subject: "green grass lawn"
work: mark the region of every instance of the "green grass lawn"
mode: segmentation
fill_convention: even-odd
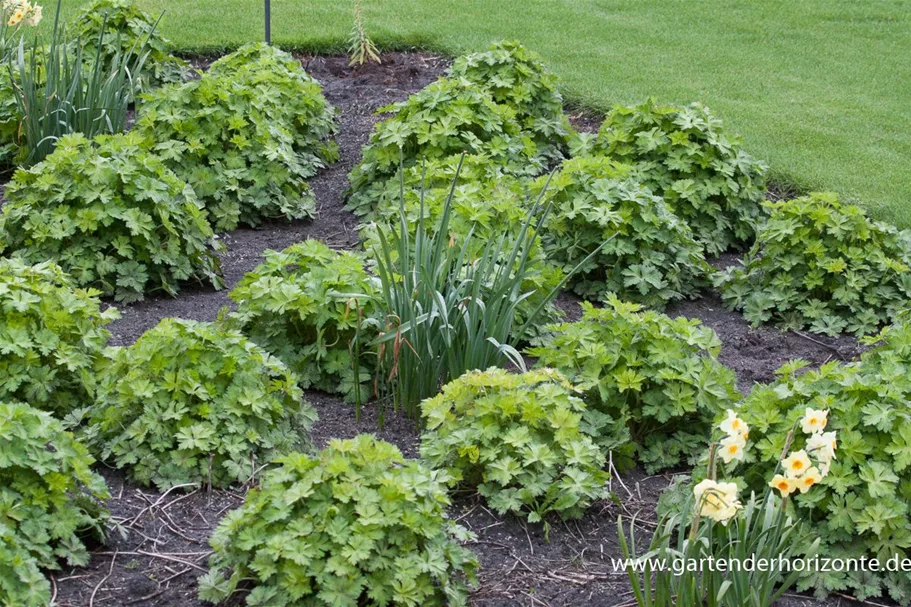
[[[877,216],[911,228],[911,3],[904,0],[815,0],[811,1],[771,0],[702,1],[698,0],[524,0],[363,0],[369,30],[381,48],[418,46],[452,54],[481,49],[497,39],[515,38],[541,54],[563,81],[565,94],[573,101],[602,110],[615,103],[635,103],[650,95],[669,102],[684,103],[700,99],[725,120],[730,130],[741,134],[749,151],[771,163],[774,180],[809,189],[832,189],[870,209]],[[214,50],[262,39],[262,2],[255,0],[140,0],[141,5],[156,13],[166,9],[162,31],[181,49]],[[273,0],[273,37],[280,46],[320,51],[341,51],[351,26],[351,0]]]

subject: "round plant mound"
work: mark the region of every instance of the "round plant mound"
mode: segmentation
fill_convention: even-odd
[[[612,432],[605,447],[616,451],[615,456],[636,456],[649,473],[695,461],[708,445],[711,422],[719,412],[732,407],[739,400],[734,373],[716,359],[722,345],[716,334],[696,320],[669,317],[653,311],[642,311],[638,305],[623,302],[610,295],[601,309],[582,303],[583,314],[580,321],[554,326],[550,342],[527,353],[538,358],[538,365],[559,369],[582,391],[589,410],[600,414],[592,419],[596,426]],[[625,449],[615,433],[627,426],[636,449]]]
[[[708,254],[717,254],[731,248],[741,248],[753,239],[757,227],[765,217],[761,205],[766,193],[765,164],[753,158],[742,149],[739,139],[726,133],[722,121],[711,114],[707,108],[697,103],[684,107],[658,105],[653,98],[638,106],[616,106],[605,119],[596,138],[586,147],[586,153],[604,154],[634,166],[634,176],[664,199],[674,212],[689,225],[695,237],[704,247]]]
[[[449,504],[443,473],[429,469],[415,461],[406,461],[396,447],[366,434],[351,440],[335,440],[315,456],[293,453],[279,460],[280,467],[265,474],[261,487],[249,492],[242,506],[226,515],[212,536],[211,571],[200,580],[200,598],[218,604],[237,593],[244,593],[245,605],[324,606],[425,606],[466,605],[468,590],[466,582],[475,582],[478,563],[474,555],[454,540],[469,538],[468,532],[446,519],[445,509]]]
[[[107,462],[129,470],[130,477],[142,484],[153,483],[161,489],[191,482],[221,487],[250,480],[262,464],[305,444],[305,434],[317,416],[312,408],[303,398],[295,376],[280,362],[238,332],[225,329],[216,324],[167,318],[141,336],[132,346],[112,349],[109,359],[99,370],[96,405],[87,413],[85,437]]]
[[[523,132],[513,109],[495,102],[487,91],[466,81],[443,77],[402,102],[381,108],[377,112],[394,112],[393,116],[377,124],[363,150],[362,160],[349,174],[351,189],[347,207],[357,215],[364,216],[373,212],[380,198],[389,186],[386,182],[395,176],[400,166],[411,167],[425,160],[435,160],[462,153],[486,155],[510,174],[533,176],[541,173],[548,163],[532,140]]]
[[[308,75],[291,55],[266,44],[246,46],[214,63],[211,69],[196,81],[163,87],[145,96],[136,128],[158,144],[154,148],[181,177],[192,186],[208,211],[217,230],[231,230],[242,224],[254,226],[269,218],[299,219],[313,217],[315,200],[307,181],[321,168],[337,159],[337,147],[328,140],[335,131],[335,111],[324,98],[320,84]]]
[[[877,336],[880,345],[863,354],[860,361],[847,364],[831,362],[816,370],[806,370],[807,362],[797,360],[779,369],[776,383],[756,386],[738,410],[750,427],[750,437],[757,447],[746,451],[745,485],[761,492],[775,469],[789,433],[796,426],[792,452],[802,448],[812,455],[818,445],[809,444],[800,423],[809,410],[827,413],[826,439],[838,441],[835,457],[818,490],[792,496],[798,514],[811,524],[823,543],[820,554],[847,559],[878,558],[882,564],[897,556],[900,561],[911,557],[911,494],[907,485],[911,468],[911,419],[907,404],[911,398],[911,324],[900,324]],[[911,583],[906,572],[881,570],[865,572],[835,571],[804,577],[799,588],[813,587],[820,593],[850,589],[851,594],[863,599],[888,593],[901,605],[911,600]]]
[[[16,258],[0,260],[0,377],[0,401],[26,402],[62,417],[91,402],[90,390],[94,382],[93,368],[111,335],[104,326],[120,316],[115,308],[100,311],[97,292],[74,288],[71,278],[52,262],[29,265]]]
[[[132,75],[137,91],[144,91],[163,84],[180,82],[189,70],[187,62],[169,54],[170,42],[161,35],[156,18],[143,11],[133,0],[94,0],[80,10],[68,27],[68,34],[79,39],[84,57],[93,58],[99,56],[98,41],[103,28],[104,36],[99,58],[106,65],[110,65],[119,54],[122,61],[129,52],[135,56],[148,52],[141,73]],[[132,66],[132,57],[128,61]]]
[[[725,303],[732,308],[741,310],[753,326],[770,321],[788,329],[807,328],[814,332],[834,336],[846,331],[859,336],[875,332],[882,326],[893,321],[911,303],[911,232],[869,219],[860,207],[840,203],[836,195],[831,193],[813,193],[805,197],[769,204],[770,216],[744,260],[742,268],[733,268],[719,278]]]
[[[569,272],[606,241],[606,245],[572,277],[573,288],[580,296],[603,298],[611,292],[623,299],[659,308],[672,301],[694,296],[712,269],[703,258],[702,248],[694,239],[688,226],[675,215],[662,199],[628,176],[629,168],[604,157],[584,156],[565,161],[553,178],[540,178],[532,190],[542,191],[553,206],[543,236],[544,247],[548,257]]]
[[[363,320],[374,317],[374,297],[379,291],[378,280],[369,276],[365,270],[363,257],[353,252],[332,250],[321,241],[307,240],[280,251],[265,251],[265,261],[243,277],[229,296],[237,305],[231,318],[250,339],[281,359],[297,376],[303,388],[314,388],[343,395],[349,401],[355,401],[358,390],[367,396],[371,373],[369,360],[354,360],[356,337],[362,345],[368,343],[377,330],[363,326]]]
[[[602,470],[606,458],[583,427],[584,403],[575,394],[574,388],[557,372],[549,369],[537,370],[518,375],[495,367],[485,371],[472,371],[444,386],[442,393],[421,403],[425,429],[420,447],[421,455],[432,466],[447,470],[452,476],[451,484],[475,488],[494,510],[502,514],[510,512],[527,517],[530,522],[542,522],[548,513],[557,512],[564,518],[578,518],[591,503],[602,497],[607,476]]]
[[[464,79],[488,91],[495,102],[513,108],[523,130],[531,134],[542,155],[554,160],[563,159],[567,141],[573,129],[563,110],[563,98],[557,88],[558,78],[546,68],[539,55],[527,49],[516,41],[501,41],[490,46],[487,51],[467,54],[457,58],[448,72],[451,77]]]
[[[5,253],[19,256],[31,263],[53,260],[72,276],[77,285],[95,288],[119,301],[130,302],[142,299],[144,294],[161,290],[176,296],[180,281],[191,279],[206,280],[216,286],[221,285],[219,260],[212,248],[212,230],[190,187],[173,173],[147,149],[146,141],[136,133],[98,136],[93,143],[79,133],[61,137],[54,152],[42,162],[27,170],[19,169],[6,189],[8,203],[4,206],[0,226]]]
[[[38,573],[38,569],[58,570],[62,559],[69,566],[85,566],[90,559],[81,538],[90,533],[102,538],[104,520],[108,518],[99,501],[109,497],[105,481],[91,470],[92,459],[86,448],[65,431],[61,423],[49,414],[23,404],[0,402],[0,600],[3,604],[32,606],[45,605],[50,601],[50,584]]]

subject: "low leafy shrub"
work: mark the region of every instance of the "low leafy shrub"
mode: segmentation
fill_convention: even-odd
[[[132,75],[137,90],[146,90],[164,84],[180,82],[188,71],[188,63],[169,54],[170,42],[159,33],[157,20],[143,10],[132,0],[93,0],[76,15],[68,29],[68,35],[80,41],[85,55],[93,60],[97,57],[109,64],[118,54],[122,56],[130,52],[149,51],[141,73]],[[103,26],[106,32],[99,53],[98,42]]]
[[[306,240],[279,252],[266,250],[264,262],[242,278],[229,296],[237,305],[231,319],[255,342],[285,362],[296,375],[304,388],[315,388],[344,395],[347,401],[355,401],[360,390],[366,397],[371,374],[366,359],[362,368],[353,359],[352,342],[357,336],[366,343],[373,333],[365,326],[361,335],[361,322],[374,316],[373,297],[378,291],[377,281],[366,274],[363,258],[356,253],[333,250],[319,240]]]
[[[45,603],[18,603],[13,598],[49,594],[49,585],[35,575],[35,568],[60,570],[59,560],[64,560],[70,567],[88,564],[89,556],[81,538],[92,532],[101,538],[106,517],[99,500],[109,497],[104,480],[89,468],[93,462],[85,447],[64,430],[62,424],[47,413],[19,403],[0,403],[0,598],[5,604],[28,605]],[[31,589],[24,584],[36,584]]]
[[[14,258],[0,260],[0,392],[0,401],[28,402],[34,407],[54,413],[61,417],[91,401],[90,391],[94,381],[94,365],[111,335],[104,327],[119,316],[115,307],[102,312],[94,292],[74,288],[71,278],[56,265],[46,262],[32,266]]]
[[[53,155],[31,169],[17,171],[6,189],[7,202],[0,220],[0,232],[4,253],[17,255],[31,262],[54,260],[73,277],[76,285],[93,287],[119,301],[128,302],[142,299],[144,293],[161,290],[175,296],[182,280],[205,279],[217,287],[221,285],[219,260],[213,249],[212,230],[190,187],[176,176],[147,148],[145,140],[136,133],[97,137],[94,143],[79,134],[62,137]]]
[[[744,260],[742,268],[733,268],[719,278],[724,301],[732,308],[742,309],[745,317],[754,325],[771,321],[789,329],[809,328],[813,332],[835,336],[845,331],[858,335],[869,334],[893,320],[911,302],[911,232],[901,232],[889,225],[869,219],[859,207],[840,203],[836,195],[829,193],[815,193],[796,199],[768,204],[770,216]]]
[[[22,117],[19,110],[12,76],[8,70],[0,70],[0,169],[7,169],[13,167],[16,163],[19,150],[19,129]]]
[[[170,85],[145,95],[136,128],[157,143],[155,148],[177,174],[192,186],[208,211],[216,230],[232,230],[240,223],[255,226],[268,218],[283,217],[289,219],[309,218],[314,214],[315,201],[307,180],[328,163],[337,159],[337,147],[328,141],[335,130],[335,111],[324,99],[320,85],[308,75],[291,55],[268,45],[249,45],[217,61],[199,80],[180,85]]]
[[[756,160],[743,150],[739,140],[725,132],[721,121],[711,114],[707,108],[697,103],[686,107],[658,105],[653,98],[638,106],[617,106],[608,114],[597,135],[584,152],[605,154],[614,159],[634,165],[634,176],[663,198],[676,214],[688,223],[696,238],[711,255],[732,248],[740,248],[754,236],[757,225],[763,217],[761,204],[765,195],[765,164]]]
[[[692,461],[705,450],[713,417],[739,400],[734,373],[716,360],[721,344],[715,333],[696,320],[669,317],[653,311],[642,311],[638,305],[622,302],[614,296],[608,296],[605,307],[598,310],[584,301],[582,318],[576,322],[554,326],[550,343],[527,351],[529,355],[539,357],[538,365],[559,369],[584,393],[588,408],[607,416],[600,426],[608,428],[626,424],[635,444],[635,455],[650,473]],[[630,456],[632,451],[621,447],[614,456]],[[617,438],[610,434],[608,447],[616,450]]]
[[[302,432],[308,431],[317,415],[303,399],[294,375],[281,363],[238,332],[225,329],[216,324],[166,318],[141,336],[132,346],[112,349],[109,360],[99,367],[96,404],[87,412],[85,437],[100,453],[102,458],[121,468],[129,468],[130,477],[142,484],[153,483],[162,489],[190,481],[220,487],[249,480],[260,465],[303,444]]]
[[[756,443],[755,453],[748,452],[742,482],[749,487],[762,487],[775,467],[791,429],[797,426],[797,438],[791,449],[813,450],[800,431],[808,409],[827,422],[823,429],[837,432],[837,455],[819,486],[823,490],[794,496],[797,513],[811,523],[823,542],[822,555],[843,558],[877,557],[882,564],[898,555],[899,560],[911,557],[911,486],[908,473],[911,462],[911,418],[907,404],[911,396],[911,323],[888,329],[881,337],[884,343],[862,355],[860,362],[845,364],[831,362],[816,370],[804,371],[805,361],[790,362],[778,371],[779,379],[771,385],[757,385],[738,409],[750,428],[751,439]],[[801,581],[801,590],[811,586],[820,594],[847,591],[861,599],[888,593],[901,604],[911,602],[911,583],[905,571],[814,571]]]
[[[492,45],[487,51],[467,54],[457,58],[448,72],[451,77],[464,79],[488,91],[496,103],[503,104],[514,109],[523,131],[530,133],[542,154],[554,160],[562,159],[566,150],[566,141],[572,131],[569,121],[563,111],[563,97],[557,89],[557,77],[547,69],[539,56],[515,41],[503,41]]]
[[[574,289],[581,296],[602,298],[612,292],[622,299],[660,308],[669,302],[693,296],[712,269],[703,258],[702,248],[693,238],[690,229],[657,197],[639,183],[627,177],[628,167],[602,157],[578,157],[565,162],[552,179],[541,177],[532,189],[542,191],[553,206],[542,237],[545,251],[550,259],[568,269],[576,266],[607,239],[611,241],[576,274],[573,280]]]
[[[51,589],[49,581],[45,579],[36,560],[20,545],[15,536],[15,532],[8,524],[0,523],[0,604],[11,606],[28,607],[43,607],[51,603]]]
[[[530,522],[542,522],[548,513],[557,512],[564,518],[578,518],[590,504],[602,496],[607,476],[601,469],[606,458],[581,426],[585,405],[575,394],[574,388],[559,373],[548,369],[531,371],[520,375],[494,368],[484,371],[472,371],[444,386],[442,393],[421,403],[425,426],[420,453],[432,466],[449,470],[453,484],[476,488],[494,510],[502,514],[510,512],[527,517]]]
[[[464,529],[446,519],[445,509],[449,502],[445,487],[446,476],[415,461],[406,461],[396,447],[365,434],[350,440],[334,440],[316,456],[294,453],[278,461],[282,466],[267,473],[260,488],[249,492],[242,507],[227,514],[213,534],[209,573],[200,580],[200,598],[216,604],[245,591],[245,605],[328,606],[383,605],[465,605],[468,596],[466,581],[475,583],[478,564],[473,554],[454,541],[471,537]]]
[[[444,77],[403,101],[380,109],[378,113],[393,112],[392,116],[376,125],[363,152],[362,161],[349,174],[351,192],[347,207],[359,216],[367,216],[373,212],[379,199],[389,186],[385,183],[395,176],[400,166],[411,167],[424,159],[434,160],[460,154],[484,154],[508,173],[527,176],[538,175],[546,166],[547,160],[517,122],[515,110],[493,101],[488,92],[467,82]]]

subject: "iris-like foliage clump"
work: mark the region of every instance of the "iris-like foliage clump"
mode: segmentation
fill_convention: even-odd
[[[269,218],[299,219],[313,217],[315,201],[307,180],[328,163],[337,159],[337,146],[329,140],[336,129],[334,108],[324,98],[320,84],[308,75],[291,55],[270,45],[249,45],[217,61],[197,81],[163,87],[145,96],[136,128],[157,143],[155,149],[181,177],[191,185],[206,208],[216,229],[230,230],[241,224],[255,226]]]
[[[833,193],[814,193],[804,197],[768,204],[770,217],[759,233],[755,244],[745,257],[742,268],[733,268],[719,278],[725,302],[732,308],[742,309],[745,316],[754,326],[769,321],[788,329],[808,328],[814,332],[834,336],[846,331],[858,335],[873,333],[896,318],[911,303],[911,232],[898,230],[890,225],[872,220],[857,206],[842,204]]]
[[[248,493],[243,505],[223,518],[211,540],[210,572],[200,580],[200,598],[217,604],[240,592],[246,605],[325,606],[437,606],[466,604],[468,589],[466,582],[475,582],[478,563],[474,555],[454,540],[468,538],[468,532],[446,519],[446,474],[429,469],[414,460],[406,461],[396,447],[366,434],[351,440],[334,440],[317,455],[291,454],[279,461],[280,466],[266,474],[260,487]]]
[[[565,518],[581,517],[587,507],[602,496],[607,477],[602,468],[606,458],[589,435],[582,429],[585,406],[571,385],[557,371],[537,370],[518,375],[494,367],[486,371],[471,371],[444,386],[442,393],[423,402],[421,406],[425,429],[421,445],[421,456],[432,465],[450,471],[452,483],[477,489],[493,509],[501,514],[510,512],[527,517],[530,522],[540,522],[553,511]]]
[[[717,254],[731,248],[742,248],[751,241],[764,216],[761,204],[766,194],[765,176],[767,167],[744,151],[739,140],[725,132],[722,121],[711,114],[707,108],[697,103],[685,107],[661,105],[651,99],[638,106],[617,106],[607,116],[591,145],[582,146],[586,153],[602,154],[634,166],[634,175],[658,195],[662,196],[675,213],[689,225],[695,237],[704,246],[707,254]]]
[[[28,402],[33,406],[61,417],[91,402],[91,389],[94,384],[94,366],[111,335],[104,327],[119,316],[115,307],[101,311],[97,292],[75,288],[70,277],[50,261],[31,266],[16,258],[0,260],[0,378],[0,401]]]
[[[296,379],[282,363],[237,332],[213,324],[167,318],[141,336],[132,346],[113,349],[108,362],[100,367],[96,403],[87,413],[85,436],[105,460],[128,470],[131,477],[141,484],[153,483],[161,489],[192,482],[221,486],[248,481],[264,462],[307,444],[304,434],[317,417],[309,404],[304,402]]]
[[[71,567],[88,564],[89,556],[82,538],[89,533],[102,537],[106,514],[99,501],[109,497],[104,480],[90,469],[93,461],[86,448],[63,429],[63,424],[49,414],[20,403],[2,402],[0,406],[0,604],[37,607],[50,603],[50,585],[40,573],[39,569],[58,570],[62,559]]]
[[[565,161],[552,179],[541,177],[534,186],[535,191],[544,191],[547,202],[553,205],[543,238],[544,248],[549,258],[569,272],[606,241],[610,241],[576,273],[572,279],[574,290],[583,297],[604,298],[611,292],[623,299],[660,308],[672,301],[694,296],[712,270],[703,257],[702,248],[694,239],[688,226],[670,210],[662,199],[629,176],[629,167],[604,157],[584,156]]]
[[[57,144],[55,151],[42,162],[31,168],[18,170],[5,190],[8,201],[4,206],[0,226],[1,245],[7,255],[13,254],[33,263],[53,260],[72,276],[76,285],[94,288],[119,301],[130,302],[142,299],[144,294],[160,291],[176,296],[181,281],[195,279],[221,286],[220,265],[212,240],[213,232],[193,190],[148,149],[148,142],[138,133],[99,136],[92,142],[80,134],[64,136]]]
[[[366,397],[371,376],[369,360],[355,361],[353,343],[357,336],[364,345],[376,334],[376,329],[361,329],[364,320],[374,316],[374,298],[378,289],[377,281],[366,273],[362,256],[351,252],[334,251],[321,241],[307,240],[280,251],[267,251],[263,263],[243,277],[229,296],[238,305],[231,319],[255,342],[285,362],[296,375],[304,388],[315,388],[344,395],[347,400],[355,400],[359,391]]]
[[[578,321],[552,327],[553,335],[549,343],[527,352],[539,358],[538,364],[560,370],[584,393],[589,409],[601,415],[592,417],[592,423],[606,430],[610,442],[604,445],[617,451],[617,455],[635,455],[650,473],[693,461],[707,446],[713,417],[739,400],[734,373],[717,360],[721,342],[713,331],[695,320],[671,317],[652,311],[642,311],[638,305],[622,302],[610,295],[603,309],[583,302],[583,317]],[[614,433],[618,426],[628,428],[635,445],[634,453],[625,448]]]

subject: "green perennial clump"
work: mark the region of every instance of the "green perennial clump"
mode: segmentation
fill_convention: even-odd
[[[94,384],[94,367],[110,336],[105,326],[120,316],[114,307],[101,311],[96,292],[76,288],[71,278],[50,261],[31,266],[16,258],[0,260],[0,401],[26,402],[39,409],[51,412],[61,418],[91,402],[91,391]]]
[[[583,315],[579,321],[554,326],[552,339],[543,346],[527,350],[529,355],[538,357],[538,365],[558,369],[584,393],[593,425],[604,433],[602,447],[615,451],[615,462],[624,463],[619,457],[636,457],[650,473],[694,461],[705,449],[709,440],[711,423],[719,412],[732,407],[739,400],[734,373],[717,360],[721,344],[716,334],[696,320],[669,317],[654,311],[642,311],[639,305],[622,302],[611,295],[603,308],[595,308],[587,302],[583,303]],[[636,448],[627,449],[617,434],[619,428],[627,428]]]
[[[94,461],[86,449],[50,414],[21,403],[0,402],[0,604],[21,607],[43,607],[50,602],[50,585],[38,570],[59,570],[61,560],[71,567],[87,565],[90,556],[82,539],[89,534],[102,538],[107,514],[100,501],[109,497],[104,480],[90,469]]]
[[[320,84],[305,72],[298,61],[288,53],[264,44],[249,45],[217,61],[197,80],[180,85],[167,86],[145,95],[135,128],[155,142],[155,150],[177,174],[191,185],[209,213],[210,220],[218,231],[232,230],[240,224],[255,226],[270,218],[303,219],[312,217],[315,211],[315,199],[307,182],[318,170],[337,159],[337,146],[329,140],[336,130],[335,111],[323,96]]]
[[[900,231],[891,225],[871,220],[858,206],[843,204],[833,193],[813,193],[804,197],[768,204],[770,218],[760,230],[755,244],[745,257],[742,267],[734,267],[718,278],[725,303],[732,308],[741,309],[753,326],[770,321],[786,329],[802,329],[833,336],[847,331],[857,336],[873,333],[892,321],[911,304],[911,231]]]
[[[295,452],[279,460],[280,467],[267,472],[260,487],[249,492],[242,506],[226,515],[212,536],[211,571],[200,579],[200,598],[218,604],[236,595],[247,606],[281,605],[287,607],[425,606],[429,607],[460,606],[467,604],[468,583],[475,583],[478,563],[474,555],[455,541],[470,538],[468,532],[447,519],[445,509],[449,504],[445,473],[435,471],[414,460],[405,460],[395,446],[365,434],[350,440],[334,440],[315,456]]]
[[[99,136],[92,142],[79,133],[60,138],[54,152],[42,162],[27,170],[19,169],[6,189],[7,202],[0,218],[0,247],[6,255],[16,255],[31,263],[53,260],[72,276],[76,285],[93,288],[126,303],[143,299],[145,294],[160,291],[176,296],[181,281],[200,280],[221,287],[220,268],[211,228],[192,188],[170,171],[160,159],[149,150],[148,141],[138,132]]]
[[[722,122],[701,104],[695,103],[685,107],[660,105],[652,98],[637,106],[616,106],[607,116],[591,145],[582,147],[585,153],[602,154],[634,166],[633,175],[665,200],[674,212],[689,225],[695,237],[705,248],[707,254],[717,254],[732,248],[741,249],[750,243],[764,218],[762,203],[766,194],[766,165],[750,156],[742,147],[739,139],[727,133]]]
[[[103,458],[119,468],[127,468],[131,478],[142,484],[153,483],[162,490],[183,483],[222,486],[249,481],[264,463],[307,444],[306,435],[317,415],[303,398],[295,376],[280,362],[238,332],[214,324],[166,318],[128,347],[114,348],[98,372],[97,403],[86,412],[84,436]]]
[[[602,470],[606,458],[590,435],[583,431],[584,404],[563,376],[552,370],[535,370],[519,375],[495,367],[484,371],[471,371],[444,386],[441,393],[421,403],[425,429],[421,444],[421,456],[432,466],[447,470],[452,476],[452,484],[475,489],[498,514],[509,512],[525,517],[531,522],[542,522],[549,513],[556,512],[564,518],[579,518],[590,504],[602,497],[607,476]]]
[[[604,157],[582,156],[565,161],[553,178],[542,177],[534,184],[533,191],[544,191],[546,201],[553,205],[542,239],[547,257],[568,271],[574,268],[607,240],[607,244],[572,278],[573,289],[582,297],[603,299],[612,292],[622,299],[660,308],[673,301],[693,297],[712,271],[686,223],[676,216],[660,197],[655,196],[647,188],[628,176],[629,167]]]

